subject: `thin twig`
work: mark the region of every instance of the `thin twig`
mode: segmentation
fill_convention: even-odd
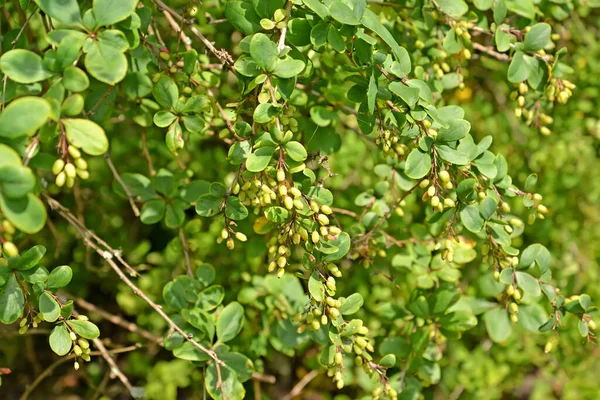
[[[289,393],[282,398],[282,400],[290,400],[301,393],[305,386],[309,384],[320,372],[318,369],[315,369],[305,375],[293,388]]]
[[[484,46],[476,42],[472,42],[473,49],[482,52],[491,56],[501,61],[508,61],[511,59],[508,55],[500,53],[494,50],[490,47]]]
[[[290,18],[291,14],[291,11],[293,4],[292,0],[288,0],[286,5],[285,12],[286,12],[284,20],[284,25],[281,29],[281,34],[279,40],[278,47],[277,47],[279,54],[286,46],[285,47],[285,42],[288,26],[288,22]]]
[[[78,306],[86,310],[97,314],[108,321],[114,324],[122,327],[149,340],[158,344],[162,344],[162,338],[159,337],[131,322],[125,320],[120,316],[112,314],[81,298],[75,298],[74,301]],[[74,296],[68,296],[72,298]]]
[[[104,153],[104,157],[112,172],[114,177],[123,189],[127,196],[130,204],[135,216],[138,217],[140,216],[140,211],[135,202],[134,197],[125,183],[122,179],[112,161],[108,152]]]
[[[96,338],[97,339],[93,339],[93,343],[101,354],[101,355],[106,361],[109,365],[112,373],[118,377],[119,379],[127,389],[133,397],[133,388],[129,380],[120,369],[100,339]]]
[[[52,364],[43,371],[25,391],[19,400],[27,400],[29,396],[38,385],[47,377],[59,366],[76,358],[77,357],[73,352],[73,354],[63,357],[58,360]],[[142,346],[136,345],[111,350],[107,350],[109,354],[116,354],[133,351],[138,349]],[[93,351],[88,355],[93,356],[101,356],[101,351]]]
[[[148,150],[147,143],[147,138],[146,129],[142,129],[142,153],[145,158],[147,162],[150,176],[154,176],[156,174],[150,154]]]

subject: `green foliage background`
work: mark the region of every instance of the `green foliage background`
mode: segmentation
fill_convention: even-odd
[[[206,389],[212,398],[223,396],[208,377],[215,376],[214,363],[171,331],[167,323],[123,282],[100,254],[83,242],[80,232],[51,206],[53,198],[118,252],[140,275],[130,279],[181,326],[211,346],[201,329],[185,325],[186,310],[179,315],[177,281],[192,292],[213,284],[217,304],[205,306],[211,317],[224,314],[221,303],[234,315],[240,302],[243,328],[210,326],[230,348],[216,353],[242,364],[233,374],[230,398],[282,399],[307,373],[312,378],[298,398],[370,399],[381,381],[354,367],[354,349],[345,352],[344,387],[341,391],[327,374],[328,329],[298,335],[292,317],[305,308],[313,265],[296,249],[282,279],[269,271],[268,237],[254,233],[256,218],[248,205],[249,218],[239,218],[234,229],[247,235],[248,241],[236,240],[233,250],[218,242],[224,226],[222,217],[205,218],[198,198],[216,181],[230,196],[241,162],[232,165],[230,148],[242,135],[239,119],[272,131],[276,121],[253,111],[271,94],[265,89],[248,90],[257,74],[246,77],[238,60],[257,56],[240,41],[260,30],[268,42],[258,55],[278,44],[279,28],[235,10],[270,10],[267,20],[277,20],[276,9],[285,9],[285,1],[167,1],[166,6],[194,22],[184,29],[197,53],[184,56],[185,44],[168,20],[174,17],[152,1],[129,2],[128,20],[114,20],[118,1],[79,1],[80,13],[93,7],[118,34],[103,33],[110,49],[82,48],[73,59],[89,79],[74,77],[69,88],[66,66],[56,67],[47,53],[65,39],[46,33],[50,26],[51,1],[1,1],[2,55],[23,48],[40,55],[52,73],[36,71],[31,59],[12,72],[0,59],[0,71],[9,76],[1,92],[6,111],[0,115],[0,142],[29,161],[34,186],[18,199],[37,197],[48,214],[47,221],[30,210],[11,239],[22,254],[36,244],[48,249],[40,262],[50,270],[66,264],[74,271],[70,282],[60,289],[45,287],[64,301],[75,299],[74,309],[92,319],[109,350],[140,343],[140,349],[115,356],[119,367],[135,388],[129,392],[118,379],[108,379],[109,366],[99,355],[75,371],[71,360],[57,365],[52,378],[43,379],[28,398],[127,398],[142,392],[147,399],[202,399]],[[552,253],[552,281],[566,297],[585,292],[597,304],[600,254],[600,162],[600,14],[595,1],[416,1],[368,2],[368,8],[406,51],[415,72],[433,88],[435,107],[459,105],[476,144],[491,134],[491,152],[505,156],[514,187],[525,188],[529,176],[537,173],[537,185],[524,191],[541,194],[549,213],[515,233],[511,245],[522,250],[539,242]],[[392,212],[381,230],[402,243],[400,247],[379,233],[337,261],[344,276],[337,279],[338,296],[360,295],[365,302],[351,318],[362,318],[374,342],[374,364],[381,363],[400,399],[493,399],[518,398],[597,399],[598,351],[592,331],[584,336],[578,324],[585,312],[563,318],[559,332],[536,332],[554,310],[547,300],[522,303],[519,323],[511,324],[512,335],[499,341],[493,328],[487,328],[481,313],[491,307],[506,318],[504,286],[494,282],[490,263],[482,260],[483,241],[446,215],[437,226],[420,187],[401,205],[403,216]],[[333,195],[334,218],[356,243],[384,215],[355,199],[375,194],[394,211],[398,198],[391,188],[388,169],[397,169],[403,194],[419,181],[404,176],[406,156],[417,145],[404,137],[406,155],[390,157],[377,141],[384,128],[369,132],[347,108],[358,110],[358,118],[379,116],[402,133],[401,113],[410,114],[410,101],[387,85],[387,76],[375,68],[362,69],[353,63],[353,25],[329,18],[347,49],[337,52],[335,33],[315,54],[297,50],[306,39],[289,30],[293,58],[313,62],[309,68],[290,72],[297,85],[283,116],[299,121],[294,136],[308,152],[307,166]],[[552,119],[550,136],[515,115],[517,83],[506,78],[514,49],[502,52],[492,36],[469,27],[473,39],[462,42],[473,54],[448,51],[447,36],[453,21],[470,21],[488,31],[501,2],[508,8],[506,23],[517,31],[544,21],[559,35],[547,49],[553,55],[564,46],[559,72],[577,86],[566,104],[549,101],[545,82],[528,90],[528,106],[537,102]],[[442,230],[438,225],[449,222],[457,227],[468,262],[459,265],[455,284],[463,297],[458,304],[477,315],[475,326],[435,335],[421,351],[412,333],[420,330],[409,306],[418,294],[434,297],[440,282],[430,292],[414,260],[420,249],[410,240],[432,240],[423,229]],[[0,326],[0,366],[13,372],[1,374],[0,399],[18,398],[49,366],[61,359],[47,347],[52,325],[46,321],[18,336],[18,322]],[[50,105],[47,118],[24,136],[6,118],[10,106],[25,96],[45,97]],[[77,178],[72,188],[56,186],[52,167],[57,157],[65,156],[67,140],[83,150],[90,178]],[[183,129],[164,113],[187,89],[202,97],[198,110],[182,113]],[[367,103],[368,90],[362,74],[377,76],[380,87],[374,113],[348,99],[354,82]],[[293,18],[307,17],[312,26],[320,22],[318,1],[290,1]],[[129,332],[88,307],[88,303],[135,324],[149,335]],[[103,154],[108,151],[110,161],[135,196],[142,215],[138,218]],[[509,200],[512,215],[525,221],[534,210],[517,196]],[[62,78],[73,103],[56,99],[51,87]],[[372,34],[384,56],[391,54],[389,41]],[[190,27],[226,53],[212,53]],[[34,103],[18,114],[33,126]],[[195,279],[193,285],[185,278],[188,250]],[[440,80],[434,75],[442,62],[451,64]],[[84,123],[80,140],[68,124]],[[61,107],[64,129],[50,115]],[[152,198],[154,190],[171,198],[164,204]],[[129,15],[137,7],[143,29]],[[461,177],[458,166],[449,164],[453,178]],[[243,213],[244,207],[228,207],[226,213]],[[39,296],[33,284],[26,284],[32,298]],[[381,359],[389,352],[397,357],[389,364]],[[401,112],[390,112],[387,97]],[[166,350],[151,338],[164,338]],[[336,1],[353,7],[362,2]],[[308,178],[297,172],[295,182]],[[38,72],[40,79],[24,82]],[[524,42],[517,33],[512,41]]]

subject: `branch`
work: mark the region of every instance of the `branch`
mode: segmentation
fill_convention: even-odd
[[[47,377],[59,366],[63,364],[76,358],[76,354],[72,354],[61,358],[52,364],[43,371],[25,391],[19,400],[27,400],[29,396],[38,385]],[[133,351],[138,349],[142,346],[136,345],[125,347],[106,351],[110,354],[116,354]],[[90,353],[90,356],[97,356],[101,355],[101,351],[94,351]]]
[[[108,152],[104,153],[104,157],[112,172],[114,177],[123,189],[127,196],[130,204],[135,216],[138,217],[140,216],[140,211],[135,202],[134,197],[121,177],[115,167],[112,161]]]
[[[227,399],[226,398],[222,384],[221,371],[220,367],[226,364],[219,359],[215,352],[199,343],[184,331],[163,311],[161,306],[158,305],[153,301],[140,289],[132,282],[115,262],[112,257],[118,252],[113,249],[89,230],[81,223],[76,218],[71,212],[57,201],[45,194],[43,194],[49,206],[74,227],[82,237],[85,244],[95,250],[109,265],[124,283],[138,296],[143,300],[157,313],[166,321],[171,328],[179,333],[189,342],[195,347],[209,356],[215,363],[218,378],[216,385],[217,389],[221,389],[223,399]],[[101,249],[90,237],[94,238],[97,242],[99,239],[106,250]],[[122,259],[116,257],[119,261]]]
[[[186,264],[187,275],[192,278],[193,278],[193,274],[190,257],[190,252],[187,239],[184,232],[183,227],[179,227],[179,236],[182,243],[183,250]]]
[[[476,42],[472,42],[473,49],[482,52],[491,56],[501,61],[508,61],[511,59],[508,55],[500,53],[494,50],[490,47],[484,46]]]
[[[319,370],[315,369],[305,375],[293,388],[289,393],[282,398],[282,400],[290,400],[301,393],[305,386],[313,380],[319,374]]]
[[[106,361],[109,364],[111,372],[119,378],[119,379],[127,389],[133,398],[133,388],[127,377],[123,373],[118,366],[100,339],[96,338],[97,339],[93,339],[93,343],[98,349],[101,355]]]
[[[286,14],[284,20],[284,25],[282,29],[281,27],[281,34],[277,48],[279,53],[285,48],[285,41],[287,32],[288,24],[291,15],[291,11],[293,4],[292,0],[288,0],[285,8]]]

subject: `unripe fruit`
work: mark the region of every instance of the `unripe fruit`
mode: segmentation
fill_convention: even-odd
[[[76,170],[75,166],[71,163],[67,163],[64,168],[64,171],[67,177],[74,178],[76,177]]]
[[[86,170],[76,169],[76,173],[81,179],[86,180],[89,178],[89,172]]]
[[[430,181],[427,179],[425,179],[419,183],[419,187],[422,188],[427,188],[425,187],[429,186]]]
[[[519,290],[514,290],[514,291],[513,295],[512,295],[515,300],[519,301],[521,298],[521,294]]]
[[[342,231],[341,229],[335,226],[333,226],[329,228],[329,232],[333,235],[339,235]]]
[[[73,348],[74,353],[78,356],[81,356],[82,354],[83,353],[81,348],[77,345],[76,344]]]
[[[340,379],[340,380],[337,381],[336,386],[338,390],[339,390],[343,389],[344,385],[344,381]]]
[[[311,239],[314,244],[318,243],[320,239],[319,233],[317,231],[313,231],[311,235]]]
[[[427,193],[429,197],[433,197],[435,195],[436,191],[434,186],[433,185],[429,187]]]
[[[500,272],[498,271],[494,271],[493,276],[494,280],[498,282],[500,278]]]
[[[77,148],[72,145],[69,145],[68,148],[68,153],[75,159],[77,159],[81,157],[81,153],[80,152]]]
[[[277,172],[277,180],[280,182],[284,181],[286,176],[285,175],[285,171],[283,169],[279,169]]]
[[[334,364],[341,365],[343,361],[343,356],[340,352],[336,352],[334,357],[334,361],[336,363]]]
[[[519,107],[523,107],[525,103],[525,99],[524,96],[520,96],[517,98],[517,102],[519,106]]]
[[[363,335],[364,335],[368,334],[369,330],[366,326],[362,326],[358,329],[357,333]]]
[[[66,179],[66,185],[68,188],[72,188],[73,187],[75,182],[75,179],[76,178],[67,176]]]
[[[550,129],[545,126],[544,126],[540,128],[540,133],[545,136],[547,136],[551,134],[551,133]]]
[[[321,325],[327,325],[328,321],[328,319],[326,315],[324,313],[321,317]]]
[[[66,179],[66,175],[64,171],[62,171],[56,175],[55,184],[59,187],[61,187],[65,185]]]
[[[440,204],[440,200],[439,197],[435,196],[434,195],[431,199],[431,205],[432,207],[436,207]]]
[[[53,162],[52,171],[54,175],[58,175],[63,169],[65,165],[65,164],[64,160],[60,159],[56,159],[54,163]]]
[[[287,261],[286,257],[282,256],[277,261],[277,265],[281,268],[285,267],[287,263]]]
[[[329,311],[328,311],[331,318],[333,320],[337,319],[340,315],[340,313],[338,309],[336,308],[330,308]]]
[[[284,206],[289,210],[291,210],[294,206],[294,201],[291,197],[287,196],[284,199]]]
[[[355,359],[355,365],[359,367],[362,365],[363,365],[363,361],[362,357],[358,356],[356,356]]]
[[[77,340],[77,336],[74,332],[70,331],[72,332],[69,332],[70,339],[73,341]]]
[[[516,314],[512,314],[511,313],[510,318],[513,323],[517,323],[518,322],[518,318]]]
[[[318,222],[322,225],[328,225],[330,221],[329,222],[329,218],[325,215],[323,214],[319,214],[317,218]]]
[[[229,250],[233,250],[235,247],[235,243],[231,237],[227,239],[226,244],[226,245]]]
[[[82,354],[81,357],[84,361],[89,362],[91,361],[91,356],[90,358],[89,354]]]
[[[82,158],[78,158],[74,160],[74,163],[77,168],[83,170],[87,170],[88,166],[87,162]]]
[[[592,320],[590,319],[588,323],[588,327],[592,330],[596,330],[597,326],[597,325],[594,320]]]
[[[332,213],[333,211],[330,206],[326,205],[321,205],[320,208],[321,212],[322,212],[327,215],[333,214]]]
[[[309,205],[311,209],[314,213],[318,213],[320,209],[318,204],[314,201],[312,199],[309,203]]]
[[[547,353],[551,352],[553,348],[553,343],[550,341],[548,341],[545,346],[544,348],[544,352]]]
[[[300,199],[297,199],[293,200],[293,205],[296,209],[301,210],[304,208],[304,204]]]
[[[295,198],[297,198],[301,196],[301,194],[300,190],[296,187],[291,187],[289,191]]]
[[[242,242],[246,242],[247,241],[247,237],[244,233],[240,232],[237,232],[235,235],[236,239],[237,239]]]
[[[543,213],[547,213],[548,211],[548,210],[544,205],[540,204],[537,207],[538,212]]]
[[[83,338],[79,338],[78,341],[79,346],[83,349],[87,349],[91,346],[89,346],[89,342],[85,339]]]
[[[509,311],[514,314],[518,314],[519,310],[519,308],[518,304],[514,303],[510,303],[509,307]]]
[[[450,198],[446,198],[445,200],[444,198],[444,204],[446,207],[450,207],[450,208],[455,206],[455,204],[454,200]]]
[[[362,337],[357,337],[355,341],[358,346],[364,349],[367,345],[367,341]]]
[[[448,172],[449,171],[443,170],[438,173],[439,177],[443,182],[447,182],[450,180],[450,176]]]
[[[336,284],[335,279],[331,276],[327,278],[326,285],[328,288],[328,289],[332,291],[336,291]]]
[[[514,218],[510,220],[510,224],[514,226],[519,227],[523,226],[523,222],[521,220]]]
[[[19,253],[18,249],[14,243],[10,241],[5,241],[3,245],[3,249],[7,256],[10,257],[16,257]]]

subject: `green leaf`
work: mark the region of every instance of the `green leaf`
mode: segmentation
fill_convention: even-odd
[[[419,94],[420,92],[418,88],[412,87],[407,86],[400,82],[392,82],[389,86],[390,90],[401,98],[411,109],[415,107],[419,99]]]
[[[214,363],[211,363],[206,370],[205,381],[206,390],[210,396],[212,398],[216,400],[241,400],[245,398],[246,393],[243,385],[240,381],[236,372],[228,367],[221,367],[220,370],[221,375],[220,380]],[[219,380],[222,384],[217,388]]]
[[[268,165],[272,158],[273,153],[275,152],[275,148],[270,146],[266,146],[258,149],[256,151],[249,155],[246,161],[246,167],[248,171],[253,172],[259,172],[264,170]]]
[[[510,48],[511,40],[511,36],[502,29],[505,25],[501,26],[500,26],[496,29],[495,36],[495,41],[497,49],[501,52],[505,52],[509,50]]]
[[[225,293],[223,287],[219,285],[214,285],[209,287],[198,293],[198,298],[195,304],[196,307],[206,310],[211,310],[217,307],[223,301]]]
[[[326,255],[321,259],[325,262],[331,262],[336,261],[344,257],[348,252],[350,248],[351,244],[350,236],[346,232],[341,232],[334,240],[330,240],[326,243],[338,249],[336,251]]]
[[[257,33],[252,38],[250,45],[250,55],[259,67],[269,72],[274,71],[278,63],[278,54],[277,45],[269,39],[269,37],[261,33]]]
[[[55,19],[68,25],[78,25],[81,21],[81,16],[79,6],[77,0],[35,0],[36,3],[44,13]]]
[[[241,32],[245,35],[250,35],[262,29],[260,22],[260,17],[256,12],[251,2],[244,0],[233,0],[227,2],[225,6],[225,16],[230,24],[231,23],[233,27]]]
[[[52,72],[47,69],[41,57],[32,51],[21,49],[14,49],[3,54],[0,58],[0,70],[12,80],[19,83],[28,84],[44,80],[52,76]]]
[[[155,199],[149,201],[145,203],[140,212],[140,218],[142,223],[147,224],[154,224],[159,222],[163,219],[165,212],[166,208],[166,204],[164,200],[160,199]]]
[[[303,0],[303,3],[310,9],[318,15],[321,19],[326,19],[329,15],[329,9],[318,0]]]
[[[210,217],[215,215],[219,213],[221,205],[223,202],[223,196],[218,196],[214,194],[209,193],[199,197],[196,203],[195,209],[198,215],[205,217]]]
[[[351,25],[360,25],[360,20],[356,18],[351,8],[339,0],[334,0],[329,7],[329,11],[332,17],[336,20],[344,24]]]
[[[401,66],[404,74],[409,74],[411,71],[411,60],[406,49],[400,46],[389,31],[381,24],[377,15],[370,10],[366,9],[360,21],[364,26],[378,34],[386,43],[391,48],[394,55]]]
[[[466,205],[461,209],[460,213],[460,217],[463,224],[469,231],[476,233],[480,232],[483,228],[485,220],[480,215],[478,207],[474,205]]]
[[[424,177],[428,174],[430,170],[432,165],[432,161],[431,156],[427,153],[422,152],[420,149],[413,149],[409,155],[406,160],[405,168],[405,172],[408,177],[412,179],[420,179]]]
[[[377,80],[374,73],[372,73],[369,80],[369,85],[367,91],[367,100],[369,113],[373,114],[375,110],[377,96],[378,88]]]
[[[77,67],[69,66],[64,70],[63,75],[63,84],[65,89],[69,90],[73,92],[80,92],[86,90],[89,86],[90,83],[87,74]]]
[[[15,269],[21,271],[28,270],[38,265],[40,261],[43,257],[46,252],[46,248],[41,245],[37,245],[27,250],[21,254],[14,268]]]
[[[462,139],[464,137],[469,133],[471,126],[469,122],[465,120],[461,119],[455,119],[450,121],[447,128],[444,127],[440,128],[437,136],[435,140],[442,142],[450,142]]]
[[[261,72],[261,70],[257,63],[250,57],[242,56],[236,60],[234,65],[237,72],[244,76],[249,77],[254,77],[258,76]]]
[[[527,273],[520,271],[516,271],[517,286],[523,289],[524,293],[529,294],[536,297],[541,295],[541,290],[540,286],[538,282],[534,277]]]
[[[25,299],[16,277],[15,274],[11,274],[4,286],[0,288],[0,322],[8,325],[13,323],[21,317],[25,303]]]
[[[10,198],[22,198],[32,191],[35,185],[35,177],[30,169],[22,166],[6,165],[4,166],[0,166],[0,190],[5,197]]]
[[[102,26],[111,25],[123,20],[130,16],[135,10],[139,0],[93,0],[93,11],[97,26]]]
[[[238,197],[232,195],[228,197],[225,210],[225,214],[229,219],[236,220],[242,220],[248,217],[248,211],[246,207],[240,202]]]
[[[45,207],[39,198],[30,193],[26,197],[15,199],[10,199],[4,196],[0,192],[0,208],[8,220],[17,228],[25,233],[31,234],[36,233],[44,227],[47,216]]]
[[[15,100],[10,103],[0,115],[0,136],[9,139],[13,139],[32,134],[44,125],[48,119],[51,110],[50,105],[47,100],[37,97],[26,96]],[[27,114],[27,118],[22,117]]]
[[[524,54],[523,52],[517,51],[513,57],[508,69],[508,81],[514,83],[518,83],[526,80],[529,76],[531,71],[529,57]]]
[[[152,89],[152,93],[157,102],[164,107],[170,109],[174,106],[178,99],[179,95],[178,87],[174,81],[170,77],[162,76],[154,85]]]
[[[68,320],[67,323],[72,330],[78,335],[86,339],[92,340],[100,336],[100,332],[97,326],[93,323],[89,321],[77,320]]]
[[[338,52],[343,53],[345,50],[345,43],[344,39],[339,32],[337,28],[333,25],[329,25],[327,33],[327,40],[331,47]]]
[[[343,299],[342,304],[339,310],[342,315],[350,315],[355,313],[359,311],[362,306],[364,302],[362,295],[358,293],[354,293],[344,300]]]
[[[270,221],[274,223],[279,224],[288,221],[290,214],[288,210],[282,207],[276,206],[271,206],[266,209],[264,213],[266,218]]]
[[[209,340],[213,338],[215,329],[214,324],[214,320],[213,316],[205,311],[198,308],[192,309],[186,309],[182,310],[182,314],[185,319],[190,325],[199,330],[205,333]]]
[[[497,200],[489,196],[485,198],[480,202],[480,213],[484,219],[488,220],[495,212],[497,208],[498,204]]]
[[[264,124],[270,122],[278,113],[278,108],[274,106],[270,103],[263,103],[258,105],[254,111],[253,116],[254,121],[258,123]]]
[[[70,282],[72,278],[73,274],[72,269],[67,265],[63,265],[53,269],[48,276],[46,285],[48,289],[56,289],[61,288],[67,286]]]
[[[325,297],[325,291],[323,283],[319,277],[316,272],[309,277],[308,284],[308,289],[311,296],[317,301],[323,301]]]
[[[163,298],[168,305],[178,311],[189,306],[190,305],[195,303],[197,299],[198,293],[202,288],[202,285],[196,280],[184,275],[185,276],[180,276],[169,282],[163,287]]]
[[[71,349],[73,343],[70,337],[69,332],[66,327],[61,324],[53,329],[49,337],[49,344],[52,350],[59,356],[63,356],[69,353]]]
[[[303,71],[305,67],[305,63],[303,61],[294,59],[290,57],[285,57],[287,58],[279,60],[275,69],[274,74],[279,77],[287,79],[292,78],[298,75]]]
[[[217,319],[216,326],[217,335],[219,342],[224,343],[233,339],[242,329],[244,321],[244,309],[238,302],[232,302],[225,307],[220,313]]]
[[[284,145],[285,152],[292,160],[297,161],[302,161],[306,160],[307,156],[307,152],[303,145],[296,141],[290,141]]]
[[[526,50],[535,51],[540,50],[544,48],[550,43],[551,29],[550,25],[546,23],[538,23],[531,27],[531,29],[527,33],[524,40],[524,45]]]
[[[234,143],[230,148],[228,154],[228,158],[232,165],[239,165],[243,164],[251,153],[251,145],[249,141],[240,141]]]
[[[396,365],[396,356],[393,354],[387,354],[386,356],[382,357],[380,361],[379,360],[379,365],[385,368],[390,368]]]
[[[184,360],[201,362],[199,361],[206,361],[210,359],[210,356],[205,352],[201,350],[191,343],[187,341],[173,351],[173,355],[176,357]]]
[[[445,145],[437,145],[435,148],[436,154],[443,160],[450,163],[458,165],[465,165],[469,164],[469,159],[466,155],[461,152],[450,147]]]
[[[437,0],[437,3],[442,12],[448,15],[453,18],[458,18],[466,14],[469,10],[468,6],[464,0]]]
[[[205,263],[199,266],[196,271],[195,275],[198,281],[205,287],[211,284],[214,280],[216,276],[216,272],[214,267],[211,264]]]
[[[39,310],[44,320],[48,322],[53,322],[57,320],[60,314],[60,307],[58,303],[48,292],[44,292],[39,298]]]
[[[504,309],[498,308],[494,308],[484,313],[483,318],[488,334],[493,341],[499,343],[506,342],[512,331],[512,327],[507,313]]]
[[[114,85],[123,80],[127,74],[128,68],[127,58],[123,53],[120,42],[108,40],[108,37],[102,38],[100,35],[98,39],[84,45],[85,58],[84,63],[88,73],[98,80],[110,85]]]
[[[108,150],[109,144],[103,128],[93,121],[86,119],[63,119],[62,122],[65,128],[68,141],[73,145],[81,149],[86,153],[90,155],[102,155]]]
[[[535,6],[533,0],[505,0],[506,6],[509,10],[514,12],[527,18],[533,20],[535,17]]]
[[[163,128],[168,126],[172,124],[177,118],[174,114],[169,111],[164,110],[160,110],[154,115],[153,120],[154,124],[159,127]]]

